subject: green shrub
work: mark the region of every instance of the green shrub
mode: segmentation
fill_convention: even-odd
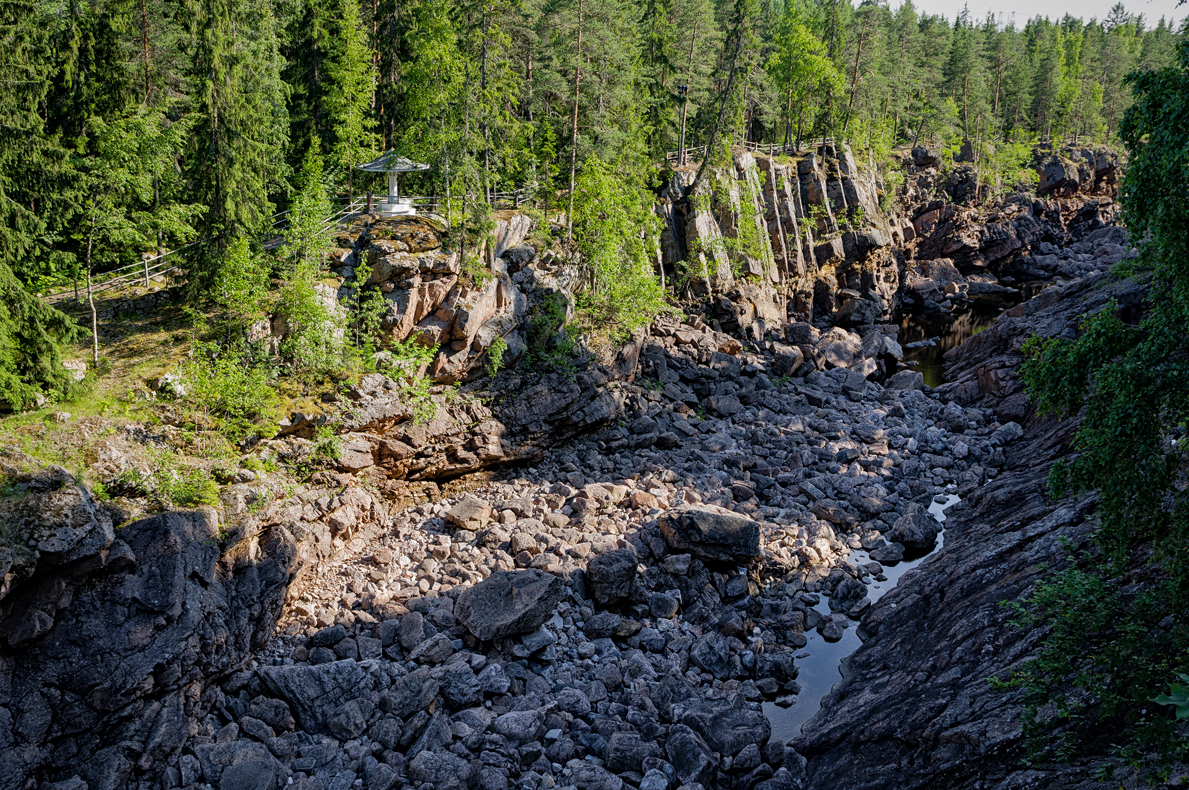
[[[578,350],[576,344],[565,329],[567,314],[567,301],[561,293],[550,292],[533,311],[527,327],[528,345],[526,364],[529,369],[541,374],[556,372],[572,374],[578,371],[574,360]]]
[[[415,337],[389,347],[386,354],[379,356],[378,370],[393,378],[399,386],[402,398],[413,408],[415,422],[422,423],[430,421],[436,416],[437,406],[431,394],[432,382],[423,376],[423,371],[433,360],[437,352],[438,346],[424,346]]]
[[[206,344],[198,344],[196,357],[183,365],[182,374],[189,396],[200,413],[220,419],[230,434],[240,436],[250,431],[252,425],[272,416],[279,403],[273,382],[274,372],[266,366],[253,363],[235,348],[222,349]],[[209,354],[217,354],[213,359]]]
[[[342,458],[342,448],[340,439],[331,426],[319,426],[315,433],[315,456],[337,461]]]
[[[1141,316],[1125,316],[1113,303],[1083,320],[1079,337],[1028,341],[1022,375],[1041,415],[1081,417],[1070,455],[1051,469],[1050,484],[1054,496],[1095,492],[1094,534],[1086,552],[1071,555],[1068,568],[1048,576],[1018,607],[1025,624],[1048,626],[1037,656],[1021,666],[1011,681],[1026,690],[1032,743],[1066,757],[1075,753],[1080,737],[1110,731],[1118,756],[1132,764],[1154,767],[1155,778],[1167,774],[1169,764],[1189,758],[1189,744],[1170,710],[1155,707],[1151,701],[1176,675],[1189,672],[1189,494],[1184,481],[1189,463],[1189,359],[1185,355],[1184,328],[1189,319],[1189,207],[1183,188],[1189,157],[1189,42],[1180,42],[1178,67],[1131,75],[1136,102],[1127,112],[1120,131],[1132,154],[1123,183],[1123,220],[1132,238],[1145,240],[1140,255],[1153,274]],[[1040,711],[1057,710],[1057,719],[1041,719]]]
[[[573,225],[575,241],[581,255],[587,286],[579,298],[579,304],[590,327],[609,334],[632,331],[649,323],[655,315],[666,309],[664,294],[654,270],[654,251],[659,230],[651,193],[636,185],[594,155],[586,160],[575,188]]]
[[[281,302],[281,313],[289,327],[289,332],[282,344],[281,353],[292,362],[296,372],[307,378],[325,378],[344,373],[349,365],[346,344],[345,312],[338,304],[333,292],[326,293],[329,286],[322,286],[320,270],[312,263],[304,261],[298,264],[291,279],[282,287]]]
[[[502,337],[497,337],[488,348],[486,360],[486,370],[493,379],[504,366],[504,356],[508,348],[506,340]]]
[[[121,495],[146,498],[155,506],[162,509],[208,505],[216,505],[218,501],[218,487],[209,473],[200,467],[185,465],[177,453],[169,450],[152,451],[151,471],[142,473],[135,469],[127,469],[105,484],[97,484],[94,490],[99,497],[101,490],[105,496]]]

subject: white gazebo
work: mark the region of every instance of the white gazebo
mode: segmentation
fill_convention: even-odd
[[[389,150],[374,160],[358,166],[362,171],[387,173],[388,185],[388,194],[386,199],[377,206],[381,213],[393,216],[406,215],[415,215],[416,211],[411,197],[399,198],[399,173],[428,170],[429,165],[415,162],[400,156],[393,150]]]

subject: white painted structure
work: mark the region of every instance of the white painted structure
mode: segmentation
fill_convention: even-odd
[[[412,172],[428,170],[429,165],[415,162],[400,156],[395,151],[389,150],[373,161],[359,165],[359,169],[369,172],[387,172],[388,188],[388,195],[377,207],[379,212],[390,216],[415,215],[416,211],[411,197],[399,197],[399,174],[403,172]]]

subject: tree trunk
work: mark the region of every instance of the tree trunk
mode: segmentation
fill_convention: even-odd
[[[531,47],[528,52],[526,74],[526,80],[527,96],[533,97],[534,69]],[[533,123],[533,116],[531,100],[523,102],[526,109],[526,119],[529,124]]]
[[[792,129],[791,111],[792,109],[792,90],[790,89],[787,94],[786,111],[786,126],[784,138],[784,145],[787,150],[791,143]]]
[[[483,186],[486,202],[494,208],[490,187],[490,160],[489,127],[486,107],[483,108],[482,133],[484,141],[484,150],[483,154],[484,162]],[[483,39],[481,53],[481,63],[480,92],[486,101],[487,78],[489,14],[485,4],[482,22]]]
[[[719,131],[733,87],[737,69],[738,58],[741,51],[743,35],[743,27],[746,23],[746,19],[740,18],[736,33],[736,41],[729,71],[727,83],[723,92],[719,111],[706,146],[701,166],[688,193],[693,194],[704,176],[706,168],[711,159],[711,153],[714,149]]]
[[[93,366],[97,368],[99,361],[98,350],[97,313],[93,297],[91,270],[92,266],[92,251],[94,231],[94,216],[91,220],[91,228],[88,234],[86,257],[86,278],[88,301],[91,315],[92,335]]]
[[[449,152],[445,142],[445,136],[444,117],[440,117],[440,122],[443,138],[443,154],[445,169],[445,189],[446,211],[446,221],[448,228],[452,220],[452,212],[451,189],[450,178],[449,174],[450,168]]]
[[[148,23],[147,4],[146,0],[141,0],[142,22],[142,38],[144,69],[144,90],[145,92],[144,101],[147,106],[151,90],[150,83],[149,52],[148,39]]]
[[[379,57],[378,26],[378,0],[373,0],[372,5],[372,40],[373,56],[372,58],[374,73],[377,77],[373,82],[373,87],[371,99],[371,109],[374,111],[376,107],[377,91],[379,81],[378,77],[380,64]]]
[[[698,22],[696,18],[692,32],[690,50],[688,58],[685,91],[683,100],[678,162],[679,166],[685,164],[686,130],[686,123],[689,98],[690,83],[692,76],[692,65],[698,28]]]
[[[571,242],[573,234],[573,216],[574,196],[576,180],[576,147],[578,136],[578,121],[579,95],[581,75],[583,18],[584,7],[583,0],[579,0],[578,7],[578,25],[577,36],[572,117],[571,154],[569,205],[567,217],[567,242]]]
[[[860,32],[853,71],[847,110],[842,129],[843,136],[846,133],[851,115],[856,91],[856,86],[859,74],[860,60],[867,30],[865,26]]]

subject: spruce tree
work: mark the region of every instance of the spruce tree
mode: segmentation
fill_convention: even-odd
[[[269,196],[279,185],[285,173],[284,151],[287,139],[287,119],[275,22],[267,0],[192,0],[191,27],[195,42],[192,72],[195,89],[191,100],[196,120],[186,167],[191,201],[206,207],[197,227],[202,240],[191,256],[191,290],[196,296],[207,292],[228,245],[237,237],[257,238],[264,230],[274,207]]]
[[[366,32],[362,29],[358,0],[337,0],[337,20],[338,34],[335,53],[329,71],[331,85],[327,98],[327,106],[331,116],[334,139],[332,150],[333,166],[339,180],[346,183],[352,194],[356,183],[357,166],[374,154],[376,141],[369,109],[375,85],[373,70],[373,54],[368,45]]]
[[[45,158],[56,158],[57,154],[46,142],[42,118],[38,110],[49,86],[46,34],[32,1],[12,0],[0,4],[0,403],[10,409],[21,409],[39,397],[62,391],[69,379],[61,364],[62,344],[76,337],[77,331],[71,320],[27,291],[13,272],[20,261],[41,246],[45,225],[37,210],[18,198],[27,191],[30,170]]]

